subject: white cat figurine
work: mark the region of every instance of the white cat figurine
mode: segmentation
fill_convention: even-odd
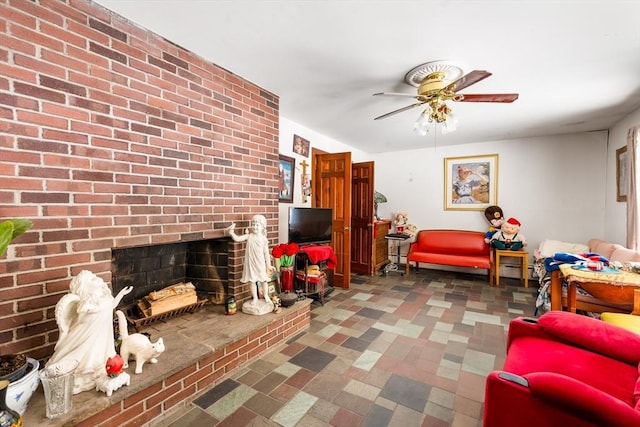
[[[128,368],[128,361],[130,356],[134,356],[136,364],[135,373],[138,374],[142,373],[143,364],[147,362],[157,364],[157,357],[166,350],[162,338],[160,338],[153,344],[148,337],[140,333],[128,334],[127,323],[124,313],[117,309],[116,314],[118,318],[118,327],[121,339],[120,354],[124,362],[123,368]]]

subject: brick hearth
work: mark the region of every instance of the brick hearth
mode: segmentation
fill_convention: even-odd
[[[121,426],[138,426],[163,416],[227,377],[243,366],[286,341],[292,336],[309,326],[311,300],[307,299],[283,309],[282,313],[253,316],[242,313],[227,317],[221,306],[207,305],[194,314],[186,314],[173,319],[169,322],[159,322],[144,330],[152,334],[152,341],[162,336],[167,348],[158,359],[157,365],[145,364],[142,375],[133,374],[134,362],[127,371],[131,376],[131,384],[115,391],[111,397],[99,391],[85,391],[74,396],[72,412],[52,421],[45,417],[44,395],[40,387],[34,396],[25,414],[25,426],[61,426],[72,425],[82,427]]]

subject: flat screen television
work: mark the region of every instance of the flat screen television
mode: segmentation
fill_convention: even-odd
[[[327,243],[332,241],[332,208],[314,208],[292,207],[289,210],[288,233],[288,241],[300,244],[306,244]]]

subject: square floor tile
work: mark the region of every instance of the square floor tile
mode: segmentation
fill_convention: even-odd
[[[367,349],[367,348],[371,343],[371,342],[360,339],[361,338],[350,337],[341,344],[341,346],[361,352],[362,352]]]
[[[326,367],[329,363],[335,359],[335,355],[311,347],[307,347],[291,358],[289,362],[310,370],[315,372],[319,372]]]
[[[201,396],[196,399],[192,402],[202,408],[206,409],[220,399],[232,391],[240,385],[240,383],[233,380],[229,379],[224,381],[210,390],[205,393]]]
[[[370,328],[362,334],[359,338],[363,340],[371,342],[372,341],[379,337],[381,335],[383,331],[379,329],[375,328]]]
[[[393,415],[393,411],[378,405],[373,405],[373,406],[367,417],[363,420],[362,427],[387,427]]]
[[[265,417],[269,418],[279,410],[283,405],[283,403],[269,396],[267,396],[261,393],[257,393],[246,402],[244,406],[256,413]]]
[[[299,370],[285,381],[286,384],[296,388],[301,389],[310,381],[317,375],[317,373],[309,370],[300,368]]]
[[[385,398],[419,412],[423,412],[431,390],[431,386],[415,381],[411,379],[394,374],[392,374],[388,381],[382,389],[380,395]]]
[[[276,372],[272,372],[253,385],[253,388],[263,393],[268,394],[270,393],[287,379],[287,377],[281,374]]]
[[[383,311],[364,307],[355,314],[357,314],[361,316],[377,320],[378,319],[384,315],[386,313]]]

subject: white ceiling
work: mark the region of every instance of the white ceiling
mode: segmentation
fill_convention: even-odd
[[[437,144],[457,144],[606,129],[640,106],[640,1],[636,0],[420,0],[97,0],[100,4],[279,96],[281,115],[307,128],[369,153],[423,148],[437,137]],[[375,97],[371,94],[384,91],[415,93],[416,89],[404,83],[404,75],[415,66],[429,61],[446,59],[465,63],[464,73],[477,69],[490,71],[494,75],[464,90],[460,93],[520,93],[519,99],[511,104],[477,103],[450,103],[459,120],[458,131],[445,135],[432,131],[426,138],[413,133],[413,124],[422,110],[416,108],[376,122],[372,118],[413,103],[413,98]]]

